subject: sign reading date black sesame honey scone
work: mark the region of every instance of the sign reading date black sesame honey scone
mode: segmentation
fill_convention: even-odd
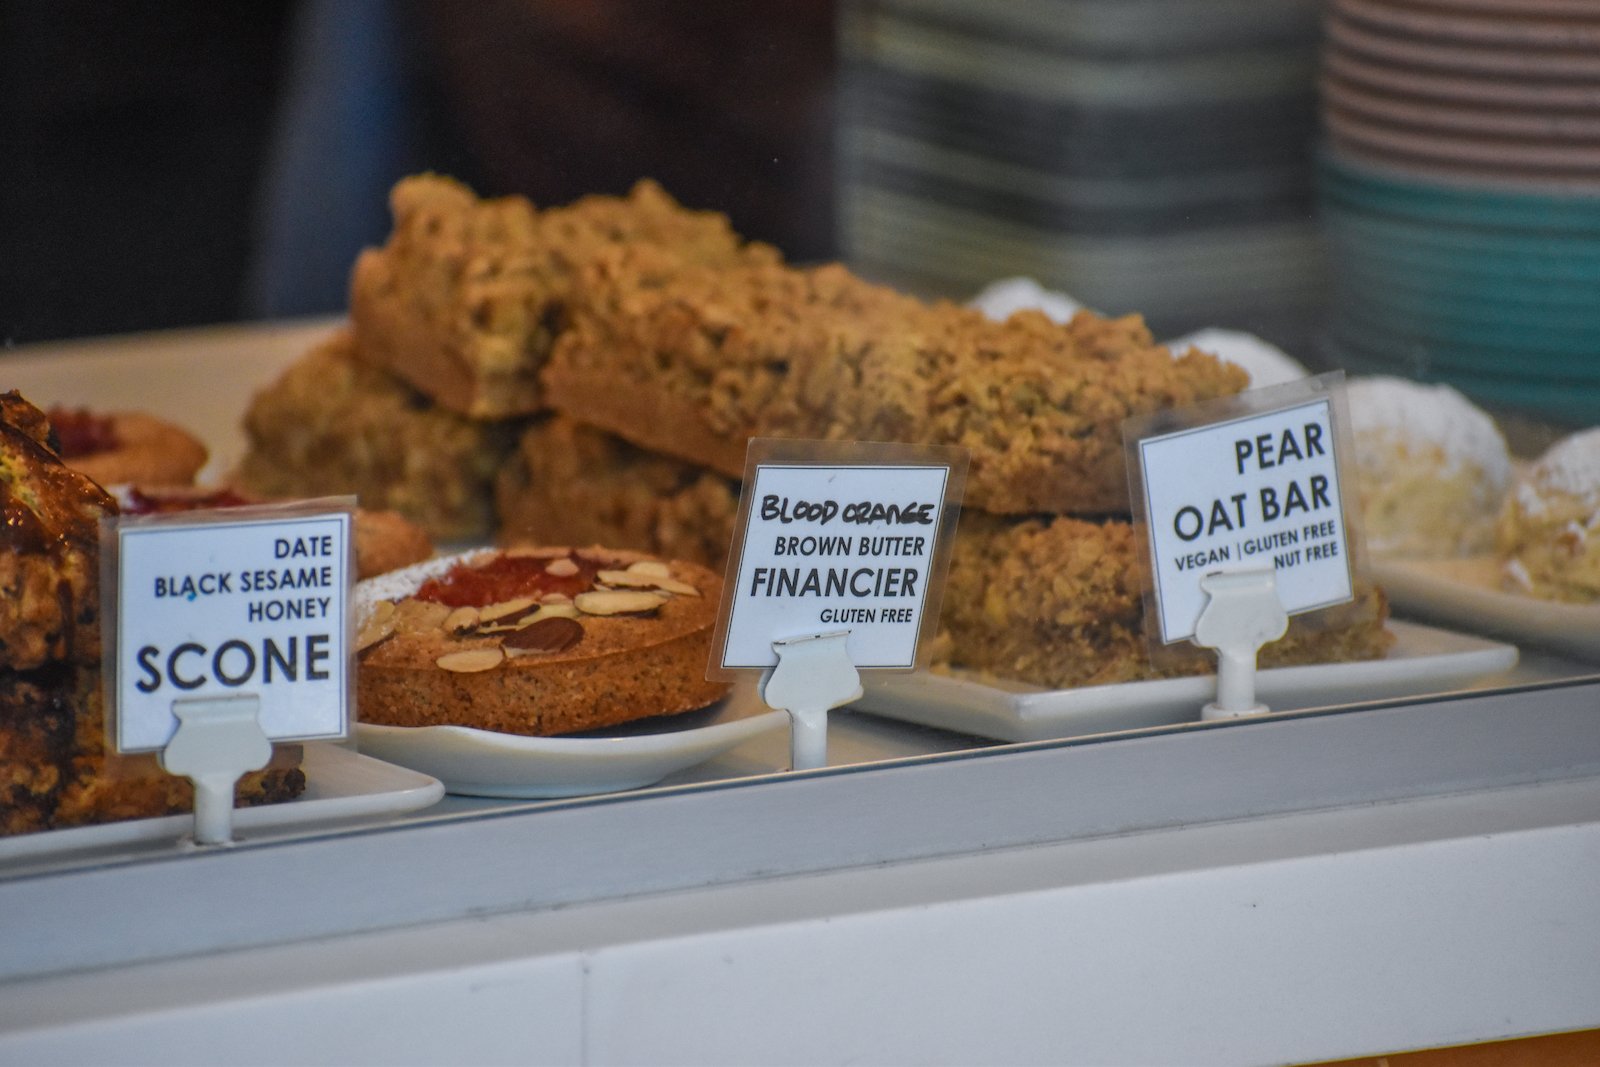
[[[762,440],[753,443],[735,536],[734,582],[726,592],[713,671],[772,667],[777,659],[773,641],[847,630],[849,659],[858,668],[912,669],[937,613],[966,463],[962,450],[891,444]]]
[[[725,695],[727,685],[705,679],[704,665],[722,582],[706,567],[621,550],[541,546],[481,550],[419,564],[361,583],[357,588],[357,698],[363,722],[395,726],[457,725],[528,736],[564,734],[703,707]]]
[[[179,727],[174,702],[256,696],[261,730],[273,741],[343,738],[349,731],[347,628],[352,516],[348,502],[322,501],[205,512],[183,512],[124,518],[109,531],[116,553],[114,673],[116,750],[126,753],[158,751],[167,746]]]

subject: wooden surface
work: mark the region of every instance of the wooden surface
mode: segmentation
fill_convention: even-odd
[[[1423,1050],[1325,1063],[1314,1067],[1592,1067],[1600,1062],[1600,1029],[1575,1032],[1464,1046]]]

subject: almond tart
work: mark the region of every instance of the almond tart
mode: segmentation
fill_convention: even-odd
[[[576,732],[705,707],[727,693],[726,684],[705,678],[712,630],[720,598],[720,579],[714,571],[696,564],[600,547],[516,547],[481,550],[434,560],[358,584],[356,595],[358,635],[357,700],[363,722],[397,726],[457,725],[513,734],[545,736]]]

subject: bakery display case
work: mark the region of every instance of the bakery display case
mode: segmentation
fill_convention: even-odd
[[[1253,974],[1303,975],[1314,952],[1321,999],[1292,1006],[1256,983],[1249,1012],[1232,996],[1193,996],[1131,1059],[1169,1058],[1196,1016],[1223,1017],[1260,1034],[1256,1045],[1225,1033],[1183,1048],[1184,1062],[1266,1062],[1571,1029],[1592,1023],[1582,865],[1596,822],[1595,682],[1580,627],[1552,643],[1414,622],[1396,612],[1408,655],[1379,662],[1305,668],[1268,694],[1279,712],[1252,721],[1200,722],[1205,681],[1192,677],[1057,690],[1003,691],[953,678],[888,676],[862,709],[834,713],[828,769],[790,772],[786,723],[747,692],[721,721],[699,719],[668,735],[574,741],[576,746],[636,745],[632,751],[466,752],[439,774],[488,775],[502,795],[444,795],[430,774],[332,748],[306,769],[317,790],[283,809],[290,817],[240,819],[238,845],[208,852],[180,848],[181,818],[17,837],[4,841],[6,913],[30,919],[7,938],[5,1041],[23,1060],[55,1048],[91,1057],[130,1025],[155,1049],[176,1038],[146,1014],[158,1003],[225,1042],[249,1019],[317,1020],[304,978],[315,973],[367,1006],[376,981],[436,1002],[416,1016],[464,1041],[437,1055],[489,1056],[496,1040],[564,1050],[585,1040],[627,1059],[612,1012],[634,1002],[637,961],[587,992],[564,977],[613,958],[692,967],[696,945],[744,945],[781,985],[790,968],[834,967],[860,1003],[827,1006],[830,1038],[804,1039],[785,998],[717,987],[735,1004],[810,1059],[837,1059],[876,1032],[875,963],[833,961],[814,924],[848,922],[895,967],[946,975],[948,951],[1020,1002],[1083,994],[1084,968],[1144,954],[1164,960],[1163,990],[1236,966],[1128,932],[1168,923],[1179,940],[1232,928]],[[186,421],[225,466],[246,448],[238,415],[247,397],[339,327],[316,320],[46,345],[11,356],[13,380],[44,400],[70,397],[93,408],[128,402]],[[467,988],[504,969],[593,1013],[583,1037],[569,1013],[459,1035]],[[1074,1013],[1071,1034],[1036,1019],[1014,1036],[953,1045],[979,1058],[1051,1047],[1107,1056],[1104,1031]],[[754,1055],[753,1035],[685,1011],[648,1031],[687,1057]],[[893,1010],[906,1030],[950,1041],[949,1018],[976,1026],[984,1014],[949,1015],[954,977]],[[1080,1005],[1087,1015],[1152,996],[1142,968]],[[1341,945],[1350,938],[1393,938],[1375,952],[1393,972],[1354,997],[1349,982],[1372,965]],[[148,974],[162,993],[74,1012],[64,1004],[109,1004],[92,991]],[[1042,925],[1078,939],[1015,967],[1004,965]],[[1376,1010],[1396,982],[1430,989],[1402,1023]],[[1238,892],[1282,908],[1255,930],[1198,907],[1253,908]],[[482,924],[529,924],[525,952],[484,944]],[[386,1059],[395,1046],[335,1038],[335,1059]],[[214,977],[263,964],[267,975],[224,994],[205,991]],[[918,914],[930,947],[955,937],[965,948],[913,949],[894,931]],[[1330,1003],[1365,1019],[1362,1026],[1309,1034]],[[1073,914],[1108,893],[1113,912],[1096,914],[1097,941]],[[1524,971],[1514,982],[1475,979],[1510,958]],[[1425,942],[1407,931],[1417,909],[1438,909]],[[582,930],[623,914],[624,933],[593,939]],[[1539,915],[1554,915],[1575,940],[1557,945]],[[317,1057],[311,1046],[285,1038],[284,1057]]]
[[[0,373],[39,413],[6,409],[6,443],[79,491],[76,519],[338,497],[352,521],[351,736],[278,747],[290,799],[234,810],[230,844],[195,844],[187,796],[130,809],[81,746],[104,746],[91,541],[76,539],[53,603],[19,580],[15,602],[0,649],[7,827],[0,864],[0,1060],[439,1062],[955,1062],[1306,1063],[1600,1028],[1600,927],[1589,899],[1600,853],[1599,415],[1575,350],[1596,339],[1571,293],[1592,282],[1580,240],[1596,191],[1575,154],[1531,148],[1512,165],[1418,130],[1473,94],[1473,63],[1566,55],[1517,97],[1570,115],[1550,136],[1578,136],[1587,68],[1570,53],[1595,16],[1443,0],[1281,5],[1258,21],[1239,3],[1158,34],[1162,2],[972,12],[875,1],[839,5],[836,247],[800,258],[735,195],[725,205],[646,171],[569,195],[524,196],[493,167],[461,179],[410,166],[365,191],[390,211],[345,257],[344,288],[315,312],[38,337],[19,311]],[[703,671],[738,534],[751,438],[960,446],[968,466],[933,635],[915,672],[861,671],[861,694],[828,713],[825,760],[802,762],[789,710],[765,702],[756,671],[727,682]],[[1310,397],[1335,397],[1349,595],[1293,617],[1261,649],[1250,714],[1226,712],[1214,653],[1183,640],[1152,653],[1151,486],[1130,469],[1139,437]],[[1219,121],[1239,139],[1175,172],[1128,130],[1168,131]],[[10,574],[34,565],[20,534],[42,496],[7,460]],[[1209,548],[1297,566],[1299,539],[1238,535]],[[147,446],[184,466],[176,476],[76,465]],[[1238,451],[1267,469],[1321,448],[1310,431]],[[1211,527],[1245,526],[1242,498],[1217,494]],[[458,44],[475,19],[455,13],[428,24]],[[1408,105],[1380,115],[1379,81]]]

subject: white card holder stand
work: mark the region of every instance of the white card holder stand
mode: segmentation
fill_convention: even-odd
[[[232,843],[232,819],[236,783],[245,773],[265,767],[272,757],[272,744],[259,723],[260,700],[251,694],[229,697],[173,701],[172,711],[180,723],[160,755],[160,764],[166,772],[189,777],[194,784],[195,845],[226,845]]]
[[[1204,577],[1200,583],[1209,598],[1198,619],[1194,637],[1195,644],[1218,652],[1217,699],[1202,708],[1201,720],[1212,720],[1267,713],[1271,709],[1255,700],[1257,657],[1260,647],[1283,636],[1289,620],[1277,592],[1273,568],[1213,573]]]
[[[764,701],[773,708],[788,711],[791,723],[791,767],[795,770],[816,769],[827,765],[827,735],[828,711],[863,696],[859,673],[847,651],[848,630],[774,640],[772,645],[779,658],[778,664],[762,675],[761,694]]]

